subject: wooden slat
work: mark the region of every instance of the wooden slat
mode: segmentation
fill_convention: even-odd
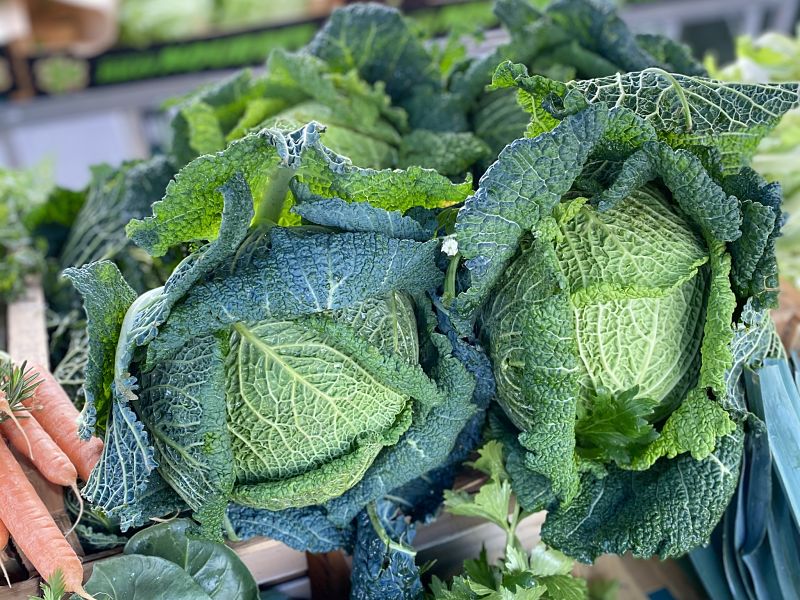
[[[289,580],[305,575],[307,571],[307,564],[305,554],[292,549],[277,541],[265,538],[254,538],[250,540],[230,544],[251,572],[259,585],[270,585]]]
[[[798,347],[798,339],[800,332],[800,292],[786,280],[782,280],[780,285],[779,304],[779,308],[772,311],[772,317],[776,325],[776,329],[784,345],[788,349],[793,349]]]
[[[312,598],[323,598],[327,600],[348,600],[350,596],[350,583],[351,565],[343,552],[339,551],[324,553],[307,553],[308,575]]]
[[[575,573],[590,580],[597,579],[616,580],[620,584],[618,600],[646,600],[657,595],[685,600],[703,600],[706,596],[675,561],[661,561],[657,558],[647,560],[637,559],[630,556],[603,555],[592,566],[582,565],[576,566]]]
[[[34,276],[27,280],[28,284],[25,295],[7,306],[7,350],[14,360],[19,361],[25,360],[49,368],[49,348],[45,315],[46,306],[40,280]]]

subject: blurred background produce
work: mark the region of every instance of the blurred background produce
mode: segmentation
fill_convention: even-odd
[[[1,0],[0,5],[0,166],[29,167],[50,156],[56,184],[78,188],[89,183],[89,166],[103,161],[115,165],[132,158],[146,158],[165,144],[161,103],[244,65],[261,65],[271,48],[297,49],[309,41],[322,19],[345,0],[300,0],[296,1],[210,0],[163,2],[155,0],[84,0],[80,2],[49,0]],[[719,65],[733,61],[736,35],[757,36],[766,30],[791,34],[797,20],[798,0],[629,0],[619,3],[622,19],[638,33],[661,33],[690,44],[696,57],[713,51]],[[508,40],[508,31],[500,28],[490,0],[440,1],[410,0],[389,2],[410,14],[424,36],[461,35],[468,52],[488,52]],[[546,0],[530,0],[533,5],[545,6]]]

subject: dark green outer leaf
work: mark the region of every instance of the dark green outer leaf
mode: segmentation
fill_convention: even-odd
[[[657,60],[639,45],[637,40],[617,13],[616,8],[611,3],[588,2],[584,0],[557,0],[547,8],[546,15],[565,31],[583,47],[596,53],[609,61],[614,71],[638,71],[657,64]]]
[[[123,531],[139,522],[142,518],[141,507],[136,504],[145,494],[149,485],[157,484],[151,478],[153,470],[157,467],[148,433],[129,405],[115,399],[111,403],[110,422],[107,428],[102,456],[81,493],[87,500],[111,517],[119,517]]]
[[[569,296],[568,284],[558,265],[558,261],[551,243],[544,239],[536,239],[506,271],[501,282],[494,290],[494,299],[485,308],[482,329],[487,338],[498,388],[498,401],[517,427],[522,430],[519,441],[528,452],[524,459],[526,468],[549,479],[554,494],[566,504],[578,493],[578,472],[574,456],[576,411],[580,387],[579,362],[572,305]]]
[[[464,318],[472,317],[516,251],[523,232],[537,230],[541,219],[549,215],[553,207],[569,189],[606,127],[608,111],[604,105],[596,105],[590,109],[564,119],[556,128],[533,139],[518,140],[509,145],[482,178],[477,192],[466,201],[457,218],[456,233],[460,251],[467,260],[466,265],[471,273],[471,287],[454,301],[452,310]]]
[[[317,139],[316,129],[313,125],[296,133],[297,147],[288,145],[293,138],[276,131],[266,130],[251,134],[234,142],[222,152],[197,158],[180,171],[167,187],[164,198],[153,205],[153,215],[142,220],[133,220],[126,227],[127,234],[133,241],[154,256],[161,256],[173,245],[183,242],[216,239],[222,218],[224,201],[221,189],[236,173],[241,173],[248,185],[255,200],[259,200],[280,166],[290,171],[294,168],[298,153],[306,141],[306,136]]]
[[[230,259],[245,239],[254,214],[252,197],[244,177],[240,172],[236,172],[231,179],[223,184],[219,190],[223,197],[223,209],[218,234],[214,240],[186,258],[177,266],[164,285],[162,293],[135,315],[129,338],[137,345],[144,345],[156,334],[157,330],[167,319],[173,306],[198,282],[215,269]]]
[[[689,218],[703,231],[717,240],[730,242],[740,237],[741,215],[737,198],[726,193],[707,173],[701,161],[692,153],[683,149],[673,150],[665,143],[649,141],[642,144],[642,149],[629,156],[613,184],[596,198],[601,209],[605,210],[624,200],[627,196],[647,182],[659,176],[672,194],[675,201]]]
[[[139,400],[134,403],[142,420],[152,437],[160,474],[194,511],[194,517],[202,524],[204,536],[222,542],[222,522],[234,482],[233,455],[226,420],[226,405],[225,398],[226,376],[224,357],[228,344],[227,339],[207,336],[194,339],[174,359],[160,362],[151,372],[142,374]]]
[[[637,34],[636,41],[640,48],[655,58],[661,66],[670,72],[681,73],[686,75],[701,76],[707,76],[705,68],[694,58],[690,47],[665,36],[649,34]]]
[[[641,71],[597,79],[567,83],[570,95],[576,93],[590,103],[602,102],[628,108],[654,126],[660,137],[673,147],[712,146],[720,149],[724,167],[729,170],[743,166],[752,155],[761,139],[776,125],[781,116],[799,103],[800,84],[755,84],[727,83],[701,77],[667,73],[661,69],[646,69]]]
[[[87,315],[87,328],[89,339],[89,350],[84,387],[86,402],[82,419],[81,434],[86,440],[94,431],[98,414],[100,429],[105,428],[112,395],[112,384],[114,377],[114,359],[119,333],[126,311],[136,298],[136,294],[124,280],[116,266],[109,261],[101,261],[78,268],[71,268],[64,271],[64,275],[68,277],[83,297],[85,310]]]
[[[505,413],[496,405],[489,413],[488,424],[489,437],[502,442],[506,461],[505,466],[512,482],[512,488],[519,503],[526,511],[533,512],[553,506],[556,500],[554,496],[548,479],[539,473],[529,470],[525,464],[526,452],[518,440],[519,431],[510,422]]]
[[[734,433],[721,439],[713,455],[699,462],[686,453],[674,459],[661,459],[645,472],[624,471],[612,466],[605,477],[600,480],[589,472],[582,477],[580,494],[569,507],[551,512],[542,530],[542,537],[545,542],[584,562],[590,562],[603,553],[623,554],[629,552],[638,557],[658,555],[663,558],[674,558],[705,542],[720,519],[736,487],[742,453],[743,434],[739,428]]]
[[[778,268],[775,252],[775,244],[786,218],[782,211],[782,197],[780,183],[768,183],[752,169],[745,168],[734,175],[723,178],[723,186],[727,193],[734,195],[742,201],[744,217],[742,227],[742,238],[730,246],[733,260],[733,277],[734,289],[740,299],[754,297],[756,307],[774,308],[777,302]]]
[[[248,539],[255,536],[269,537],[280,541],[297,550],[321,553],[351,548],[353,543],[353,527],[349,521],[344,527],[337,527],[332,523],[323,507],[315,506],[274,511],[253,508],[231,503],[227,514],[239,539]]]
[[[353,555],[353,563],[351,600],[418,600],[423,592],[419,569],[411,555],[387,547],[386,542],[380,539],[366,512],[362,511],[358,516],[356,522],[356,540]],[[416,531],[413,524],[409,523],[404,516],[394,504],[386,500],[382,500],[377,503],[376,512],[381,525],[392,540],[410,546],[414,539]]]
[[[174,563],[160,557],[132,555],[125,555],[107,559],[94,566],[91,578],[85,585],[86,591],[96,597],[106,600],[211,600],[210,596],[182,569]]]
[[[150,512],[179,504],[179,499],[153,471],[156,462],[148,433],[127,403],[136,399],[135,388],[136,381],[130,374],[133,353],[137,343],[142,343],[156,335],[158,327],[167,316],[173,304],[202,276],[232,254],[243,238],[252,216],[251,198],[241,177],[236,176],[222,188],[225,204],[220,234],[216,240],[183,262],[176,270],[165,288],[152,290],[138,298],[129,290],[136,302],[115,326],[103,348],[103,356],[112,363],[106,367],[113,381],[107,383],[110,389],[105,410],[98,415],[111,420],[101,461],[83,491],[84,496],[110,514],[119,516],[123,530],[136,525],[149,516],[160,516],[166,513]],[[124,294],[104,282],[100,275],[87,270],[92,277],[91,284],[124,299]],[[224,505],[199,516],[205,518],[216,513],[218,519],[224,511]],[[204,503],[190,493],[192,507],[198,509]],[[95,413],[92,405],[87,403],[87,424]],[[158,500],[148,499],[149,491],[155,490]],[[127,286],[117,272],[117,286]],[[179,468],[173,475],[181,473]]]
[[[334,71],[345,73],[355,69],[362,78],[370,83],[385,82],[387,92],[396,104],[407,110],[411,127],[431,129],[446,120],[445,130],[464,130],[467,126],[459,98],[449,97],[443,88],[437,64],[413,30],[396,9],[372,3],[366,4],[359,3],[335,11],[307,48],[310,53],[326,61]]]
[[[174,309],[168,322],[149,348],[149,360],[157,362],[159,355],[167,356],[194,336],[217,331],[233,323],[292,317],[351,306],[369,297],[385,294],[393,290],[413,293],[435,288],[442,281],[442,272],[434,265],[438,244],[434,241],[423,243],[388,238],[383,235],[370,233],[319,234],[290,229],[272,228],[268,240],[257,240],[252,248],[243,250],[237,267],[223,269],[207,281],[194,287]]]
[[[437,87],[439,83],[439,73],[430,55],[399,12],[395,9],[375,4],[357,4],[334,12],[325,25],[308,45],[308,52],[324,60],[336,71],[345,72],[356,69],[364,80],[369,82],[384,81],[389,94],[397,101],[405,97],[417,86]]]
[[[332,227],[345,231],[358,232],[374,232],[384,234],[391,238],[427,241],[434,237],[435,231],[430,228],[426,228],[416,220],[403,215],[398,211],[388,211],[374,207],[367,202],[349,203],[337,198],[322,198],[312,202],[299,202],[293,207],[292,211],[307,220],[318,225]]]
[[[223,544],[204,540],[198,540],[187,537],[191,527],[190,521],[183,519],[179,519],[172,522],[154,525],[134,535],[128,542],[125,548],[125,555],[141,555],[163,558],[177,565],[190,575],[209,597],[215,600],[256,600],[258,596],[258,589],[252,575],[236,553]]]

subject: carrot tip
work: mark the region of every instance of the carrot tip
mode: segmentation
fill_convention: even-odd
[[[69,530],[64,533],[65,537],[69,536],[75,529],[80,522],[83,516],[84,512],[85,504],[76,483],[72,483],[70,486],[73,492],[76,497],[79,504],[79,512],[74,522]]]
[[[7,586],[10,588],[12,584],[11,584],[9,576],[5,566],[1,560],[0,562],[0,570],[2,570]]]
[[[97,600],[96,598],[87,592],[81,587],[78,587],[78,589],[74,590],[74,593],[78,595],[81,598],[85,600]]]

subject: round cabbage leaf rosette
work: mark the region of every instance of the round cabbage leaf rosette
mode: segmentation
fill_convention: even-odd
[[[729,169],[725,176],[715,147],[672,148],[650,123],[626,108],[584,102],[551,129],[508,145],[457,215],[456,238],[465,263],[465,288],[449,306],[467,328],[473,319],[492,359],[501,414],[493,415],[491,431],[507,445],[507,468],[524,509],[550,511],[542,533],[544,541],[585,562],[603,553],[677,556],[706,541],[735,490],[742,450],[744,409],[738,379],[744,357],[733,354],[745,346],[740,338],[766,332],[744,321],[774,304],[777,279],[773,244],[781,223],[780,192],[748,168]]]
[[[412,400],[409,394],[383,378],[380,371],[388,360],[414,365],[418,364],[419,346],[413,306],[407,296],[394,293],[333,313],[330,325],[339,335],[322,333],[307,319],[234,324],[227,364],[227,408],[237,483],[232,498],[242,504],[274,510],[322,503],[339,496],[359,481],[383,447],[395,444],[412,422]]]
[[[378,171],[356,167],[321,144],[315,123],[288,134],[264,129],[231,144],[224,152],[197,158],[182,169],[148,219],[130,222],[128,235],[155,256],[178,243],[205,241],[173,271],[165,285],[136,297],[112,263],[101,261],[67,272],[84,297],[90,341],[84,426],[105,431],[106,448],[83,494],[110,515],[119,517],[123,529],[188,506],[207,537],[220,538],[226,509],[231,501],[268,512],[323,505],[343,528],[369,503],[444,463],[463,428],[476,412],[472,399],[475,382],[437,326],[428,293],[443,283],[433,209],[464,200],[472,183],[455,183],[429,169]],[[306,221],[302,226],[281,227],[288,205]],[[301,520],[288,513],[282,523],[289,528]],[[414,205],[416,218],[402,214]]]
[[[500,403],[515,426],[525,431],[539,412],[520,391],[531,384],[549,393],[549,378],[525,372],[537,368],[536,357],[540,357],[544,374],[551,365],[552,346],[563,341],[547,337],[561,331],[570,338],[563,348],[568,359],[562,367],[570,371],[570,381],[579,383],[578,402],[587,436],[578,441],[579,455],[601,459],[605,450],[619,453],[620,463],[630,464],[634,456],[623,458],[624,453],[646,445],[653,437],[652,427],[646,427],[631,440],[599,430],[593,410],[608,410],[604,403],[619,404],[624,397],[640,415],[654,422],[674,411],[698,380],[709,279],[709,253],[700,234],[693,230],[684,215],[669,205],[668,193],[650,185],[634,192],[615,207],[601,213],[587,203],[587,198],[564,199],[553,211],[562,217],[551,238],[523,239],[517,256],[507,268],[483,314],[483,331],[493,355]],[[566,323],[557,322],[564,315]]]

